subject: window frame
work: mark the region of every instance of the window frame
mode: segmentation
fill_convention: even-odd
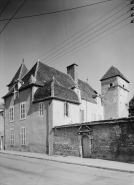
[[[14,128],[10,128],[10,146],[14,146],[15,144],[15,129]],[[13,131],[13,132],[12,133],[12,131]]]
[[[69,103],[65,101],[64,104],[64,116],[70,117],[69,116]]]
[[[26,127],[21,127],[20,130],[20,138],[21,144],[22,146],[26,146]]]
[[[22,120],[26,119],[26,102],[21,102],[20,104],[20,120]],[[24,105],[24,107],[21,107],[22,106]],[[24,113],[23,111],[24,109]],[[21,110],[21,108],[22,108],[22,109]],[[23,116],[22,117],[22,115],[23,115]]]
[[[40,102],[39,105],[39,116],[43,116],[44,114],[45,106],[44,102]]]
[[[9,122],[14,122],[14,106],[10,106],[9,109]],[[13,111],[10,111],[11,110]],[[11,120],[11,118],[12,118],[12,119]]]

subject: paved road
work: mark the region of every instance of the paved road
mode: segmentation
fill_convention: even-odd
[[[0,185],[134,185],[134,174],[119,172],[112,171],[86,167],[75,165],[61,163],[48,161],[44,160],[29,158],[27,157],[15,156],[7,154],[0,154]]]

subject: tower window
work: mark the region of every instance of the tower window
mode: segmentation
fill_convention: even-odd
[[[110,87],[113,87],[113,83],[110,83]]]
[[[124,84],[123,87],[124,89]]]

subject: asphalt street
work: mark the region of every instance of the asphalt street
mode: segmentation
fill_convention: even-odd
[[[107,170],[75,165],[48,161],[40,159],[35,159],[26,157],[9,155],[10,154],[0,154],[0,185],[55,185],[134,185],[134,174]]]

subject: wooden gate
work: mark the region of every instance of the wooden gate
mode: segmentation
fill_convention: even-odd
[[[85,136],[82,137],[82,148],[83,158],[89,158],[90,157],[90,153],[89,142],[89,137],[85,135]]]

